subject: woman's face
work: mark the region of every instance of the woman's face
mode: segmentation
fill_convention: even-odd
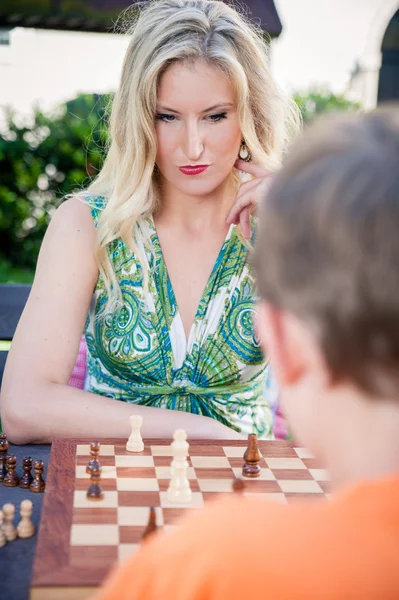
[[[213,192],[230,174],[237,157],[241,140],[241,134],[237,114],[235,94],[229,80],[218,70],[199,60],[193,66],[178,62],[171,65],[159,80],[156,120],[157,149],[157,165],[166,183],[189,195],[203,196]],[[181,167],[207,165],[205,170],[192,171],[188,174],[180,170]]]

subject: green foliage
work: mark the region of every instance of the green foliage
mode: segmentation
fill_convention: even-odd
[[[304,93],[296,92],[293,97],[301,111],[303,120],[306,124],[310,123],[314,118],[322,113],[355,111],[360,109],[360,105],[347,99],[344,95],[337,95],[331,92],[328,88],[322,87],[316,87]]]
[[[54,115],[45,114],[36,106],[31,122],[20,123],[12,109],[5,108],[7,129],[0,134],[0,255],[1,275],[6,269],[5,264],[32,270],[35,266],[41,242],[51,216],[64,195],[86,186],[101,167],[104,156],[107,139],[106,126],[106,108],[110,100],[110,95],[84,94],[58,108]]]

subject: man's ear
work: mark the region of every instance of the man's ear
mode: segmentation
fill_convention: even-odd
[[[278,308],[272,306],[263,300],[259,300],[257,308],[256,333],[266,357],[270,359],[274,374],[280,386],[281,387],[295,384],[302,375],[306,369],[306,364],[305,356],[303,352],[303,337],[301,340],[300,331],[301,327],[297,326],[298,322],[295,317]]]

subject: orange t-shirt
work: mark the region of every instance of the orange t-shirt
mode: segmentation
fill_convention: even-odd
[[[241,600],[252,598],[324,600],[371,600],[399,600],[399,476],[362,483],[347,489],[329,501],[299,503],[286,506],[254,498],[238,497],[219,499],[186,519],[179,527],[164,534],[157,534],[143,546],[138,553],[113,572],[97,596],[95,600]]]

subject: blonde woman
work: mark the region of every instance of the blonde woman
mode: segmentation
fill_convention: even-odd
[[[296,113],[280,94],[269,73],[267,48],[260,33],[232,8],[216,0],[161,0],[148,3],[128,32],[130,39],[110,119],[110,144],[103,168],[88,189],[69,199],[56,211],[43,241],[31,294],[16,333],[5,372],[2,393],[2,422],[11,442],[48,442],[55,437],[123,437],[129,434],[129,416],[134,413],[144,416],[143,437],[170,437],[177,427],[185,428],[189,437],[239,438],[255,431],[262,438],[272,437],[272,417],[266,396],[268,366],[254,334],[254,281],[247,260],[254,225],[250,214],[265,193],[272,171],[278,167],[289,123],[295,123]],[[88,344],[88,391],[67,387],[83,330]],[[240,170],[253,177],[243,183]]]

